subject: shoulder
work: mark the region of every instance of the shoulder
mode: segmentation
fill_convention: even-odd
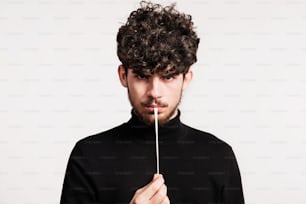
[[[74,148],[77,149],[91,149],[97,147],[101,147],[99,146],[104,145],[102,146],[112,143],[118,139],[118,138],[125,129],[126,125],[126,123],[124,123],[108,130],[91,135],[85,137],[77,141]]]
[[[202,148],[204,148],[208,149],[212,152],[218,153],[217,152],[224,154],[230,154],[232,153],[232,149],[231,145],[226,142],[218,137],[211,133],[194,128],[187,125],[183,124],[185,127],[187,131],[186,132],[187,138],[195,143]]]

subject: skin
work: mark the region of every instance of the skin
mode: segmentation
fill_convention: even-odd
[[[164,179],[162,175],[160,174],[155,174],[151,182],[145,186],[137,190],[134,195],[130,203],[131,204],[170,204],[170,201],[167,195],[167,188],[165,184],[164,183]]]
[[[193,75],[190,69],[183,77],[183,74],[173,75],[164,75],[155,73],[147,76],[138,76],[137,74],[133,73],[132,69],[128,69],[128,74],[122,66],[119,66],[118,71],[119,78],[122,85],[128,89],[128,93],[129,99],[133,109],[140,119],[141,119],[148,125],[154,125],[154,112],[153,108],[158,106],[158,120],[160,125],[163,125],[176,116],[178,111],[178,106],[181,99],[182,93],[187,87],[191,81]]]
[[[140,76],[132,72],[132,69],[128,69],[127,74],[123,67],[119,65],[118,72],[120,81],[123,87],[127,88],[129,99],[133,109],[140,119],[141,119],[148,125],[154,125],[154,107],[158,107],[158,117],[159,125],[163,125],[176,116],[178,112],[178,106],[182,97],[182,93],[187,87],[191,81],[193,74],[190,69],[185,75],[181,74],[175,75],[166,75],[155,73],[145,76]],[[167,193],[167,188],[163,176],[160,174],[155,174],[151,182],[136,191],[130,203],[131,204],[169,204],[170,202]]]

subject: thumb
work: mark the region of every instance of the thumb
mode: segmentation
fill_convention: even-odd
[[[161,177],[162,179],[162,175],[160,174],[155,173],[153,177],[153,180],[157,180],[156,179]]]

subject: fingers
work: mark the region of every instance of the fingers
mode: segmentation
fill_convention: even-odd
[[[168,196],[166,196],[162,202],[159,204],[170,204],[170,201]]]
[[[144,188],[142,193],[144,197],[151,199],[157,192],[162,186],[164,184],[164,180],[162,175],[158,174],[155,174],[152,181],[147,185]]]
[[[168,199],[167,192],[167,188],[164,182],[163,176],[159,174],[155,174],[151,182],[142,188],[138,189],[134,195],[134,196],[130,204],[170,204],[169,197]]]
[[[151,199],[150,199],[152,203],[165,203],[164,200],[166,200],[167,196],[167,188],[165,184],[163,184],[157,192],[153,195]]]

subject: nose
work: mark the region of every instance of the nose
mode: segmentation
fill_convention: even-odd
[[[153,77],[149,80],[147,90],[147,95],[153,98],[159,98],[160,96],[160,85],[161,85],[158,77]]]

